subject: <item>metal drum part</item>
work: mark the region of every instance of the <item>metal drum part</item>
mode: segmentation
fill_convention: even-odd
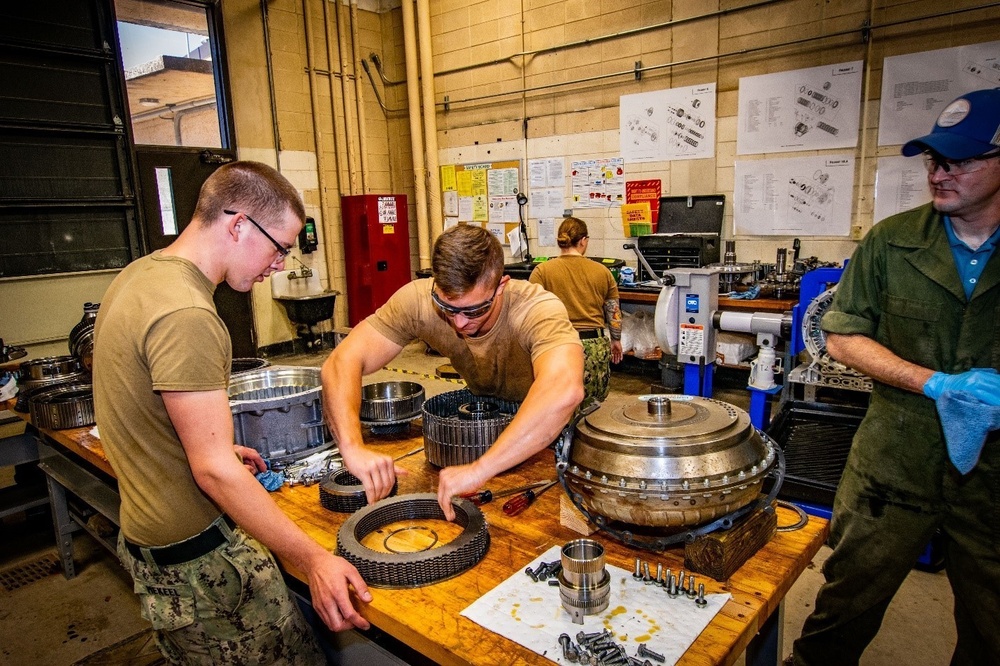
[[[871,392],[873,383],[869,377],[833,359],[828,353],[826,347],[826,334],[820,327],[821,320],[831,305],[838,285],[834,285],[817,296],[809,303],[802,318],[801,331],[804,345],[811,358],[809,363],[795,368],[789,375],[790,382]]]
[[[438,503],[436,493],[421,493],[385,499],[357,511],[340,528],[337,539],[338,553],[354,565],[370,587],[411,588],[432,584],[461,574],[482,560],[489,548],[490,538],[485,518],[480,509],[467,499],[452,499],[456,517],[454,522],[463,528],[462,532],[450,542],[421,552],[387,553],[373,550],[360,543],[365,537],[387,526],[400,521],[427,519],[445,521],[445,516]]]
[[[70,332],[68,340],[70,353],[80,359],[83,366],[86,370],[91,371],[93,367],[94,327],[99,309],[100,303],[86,302],[83,307],[83,316]]]
[[[382,435],[395,434],[407,430],[411,421],[419,417],[425,400],[425,391],[423,386],[417,382],[403,381],[391,381],[389,382],[379,382],[363,386],[360,410],[360,421],[371,429],[374,435]]]
[[[273,464],[286,464],[329,448],[334,444],[323,420],[320,368],[307,367],[273,366],[232,377],[228,391],[233,418],[236,442],[255,449]]]
[[[231,378],[245,373],[269,367],[271,365],[269,361],[263,358],[245,357],[243,358],[233,358],[231,362],[231,367],[230,374]]]
[[[764,479],[775,470],[784,475],[780,448],[765,434],[752,426],[748,413],[734,406],[706,398],[677,395],[612,397],[577,421],[575,428],[566,428],[557,454],[560,477],[573,502],[602,529],[612,522],[653,529],[643,531],[670,534],[694,526],[729,526],[731,516],[759,499]],[[780,487],[780,477],[774,485]]]
[[[605,566],[604,547],[596,541],[589,539],[576,539],[565,544],[561,550],[561,569],[558,577],[561,603],[576,624],[583,624],[585,616],[598,614],[607,609],[610,599],[610,575]]]
[[[514,417],[521,403],[488,396],[477,396],[467,389],[439,394],[425,401],[422,409],[424,438],[427,461],[438,467],[442,467],[472,463],[487,451]]]
[[[326,509],[341,513],[352,513],[368,505],[367,498],[363,485],[359,479],[345,468],[342,468],[333,472],[320,484],[319,493],[320,504]],[[398,490],[398,480],[393,486],[388,497],[394,497]]]
[[[32,422],[36,427],[56,430],[86,426],[95,424],[93,392],[91,384],[65,384],[47,388],[31,395],[29,402],[29,411]]]
[[[74,356],[64,355],[62,356],[53,356],[40,358],[22,362],[19,366],[18,380],[21,385],[29,388],[65,380],[63,378],[79,372],[83,369],[80,359]]]

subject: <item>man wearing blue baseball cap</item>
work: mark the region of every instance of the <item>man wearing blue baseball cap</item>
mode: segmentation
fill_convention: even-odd
[[[845,271],[833,304],[821,322],[831,356],[874,379],[869,410],[858,430],[836,495],[829,543],[834,549],[823,568],[826,581],[795,645],[792,660],[795,665],[855,664],[878,631],[889,602],[936,531],[943,533],[945,564],[954,593],[957,643],[951,664],[1000,664],[1000,388],[1000,258],[995,250],[1000,237],[1000,89],[972,91],[947,105],[930,133],[903,145],[903,155],[923,157],[933,202],[879,222],[862,241]]]

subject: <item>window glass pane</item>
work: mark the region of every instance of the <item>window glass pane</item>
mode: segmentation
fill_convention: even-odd
[[[135,144],[207,147],[221,147],[215,71],[212,59],[206,9],[185,4],[147,0],[116,2],[119,37]]]

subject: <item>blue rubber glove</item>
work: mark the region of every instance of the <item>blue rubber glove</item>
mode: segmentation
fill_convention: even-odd
[[[930,377],[923,386],[923,393],[928,397],[936,401],[946,392],[964,391],[983,403],[994,406],[1000,406],[1000,375],[993,368],[976,368],[959,374],[949,374],[941,372],[937,372]]]

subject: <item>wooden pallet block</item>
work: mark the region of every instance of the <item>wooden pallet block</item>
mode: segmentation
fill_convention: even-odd
[[[740,520],[728,530],[718,531],[696,538],[694,542],[685,545],[685,567],[690,571],[709,576],[718,581],[725,581],[751,557],[775,536],[777,528],[777,519],[774,503],[768,512],[762,508],[755,511]]]
[[[588,536],[597,531],[597,527],[590,523],[586,518],[576,507],[564,492],[560,497],[560,524],[565,527],[585,536]]]

